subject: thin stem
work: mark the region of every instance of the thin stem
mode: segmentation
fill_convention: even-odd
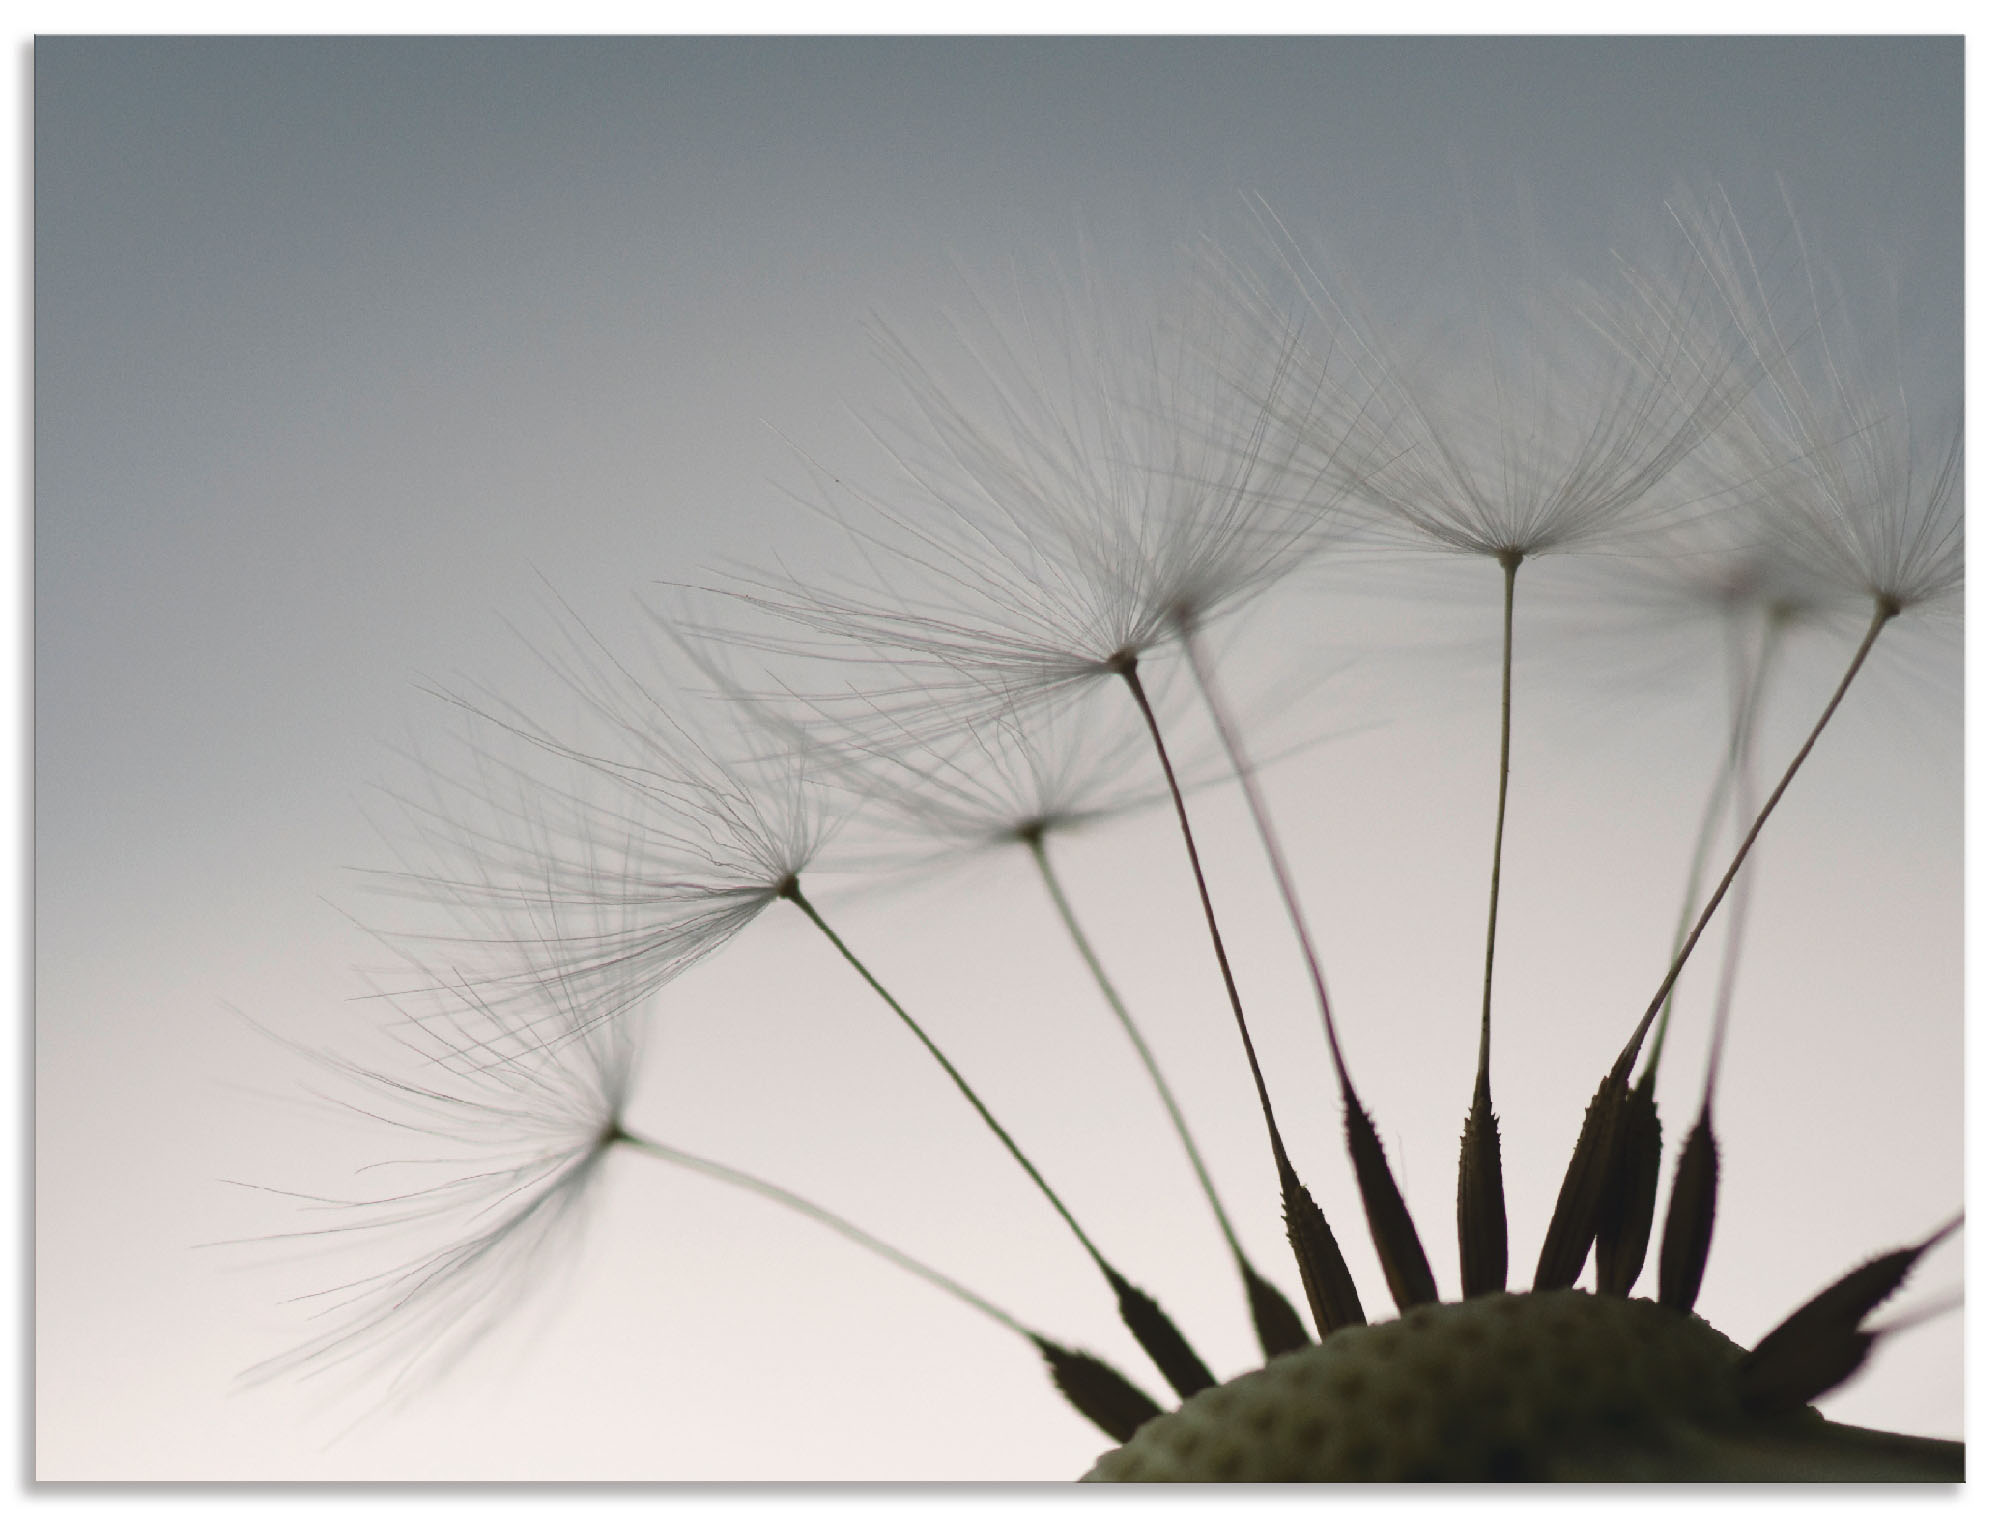
[[[1224,742],[1249,805],[1314,985],[1341,1092],[1348,1152],[1358,1182],[1373,1241],[1399,1310],[1437,1299],[1435,1284],[1412,1222],[1390,1170],[1377,1133],[1353,1086],[1337,1039],[1323,973],[1264,800],[1240,738],[1224,710],[1191,620],[1183,618],[1178,629],[1213,721]],[[1156,725],[1152,728],[1164,760],[1165,750]]]
[[[1206,653],[1191,624],[1182,624],[1180,636],[1205,705],[1222,740],[1247,803],[1309,973],[1335,1068],[1345,1093],[1351,1093],[1351,1085],[1335,1029],[1328,990],[1316,947],[1305,921],[1298,894],[1269,817],[1268,806],[1235,726],[1223,709]]]
[[[996,1304],[840,1216],[791,1191],[746,1172],[663,1144],[620,1127],[612,1133],[611,1140],[771,1201],[795,1213],[816,1222],[943,1291],[1020,1336],[1032,1341],[1038,1336]]]
[[[1102,1272],[1113,1273],[1107,1261],[1039,1171],[935,1042],[861,961],[804,895],[796,880],[790,881],[779,894],[792,901],[837,949],[842,956],[911,1031],[1046,1198]]]
[[[1710,1112],[1747,926],[1751,879],[1747,873],[1733,900],[1716,995],[1716,1006],[1708,1053],[1702,1105],[1704,1113]],[[1758,656],[1743,705],[1735,742],[1735,775],[1739,815],[1748,814],[1755,802],[1754,779],[1754,716],[1774,660],[1783,622],[1775,613],[1766,619]]]
[[[1283,1182],[1295,1182],[1296,1178],[1280,1137],[1269,1093],[1256,1056],[1240,996],[1219,927],[1183,797],[1158,721],[1139,676],[1135,657],[1117,668],[1137,703],[1145,721],[1167,781],[1205,917],[1214,952],[1254,1083],[1275,1159]]]
[[[1894,601],[1879,597],[1872,620],[1833,695],[1758,814],[1688,936],[1618,1061],[1628,1072],[1649,1027],[1666,1000],[1704,930],[1743,865],[1757,837],[1843,699],[1884,627],[1900,610]]]
[[[1233,1255],[1242,1261],[1244,1254],[1182,1112],[1150,1048],[1087,939],[1048,858],[1045,838],[1037,832],[1023,838],[1047,891],[1073,943],[1144,1066],[1170,1118],[1198,1180]]]
[[[991,1301],[845,1219],[788,1190],[750,1174],[640,1136],[616,1124],[607,1135],[607,1143],[619,1143],[774,1202],[825,1227],[901,1269],[924,1280],[1027,1341],[1040,1354],[1060,1395],[1116,1443],[1128,1442],[1142,1425],[1161,1414],[1161,1407],[1114,1368],[1089,1353],[1065,1347],[1027,1327]]]
[[[1736,761],[1736,734],[1739,729],[1742,688],[1741,684],[1732,699],[1731,736],[1719,761],[1704,804],[1682,899],[1670,941],[1670,959],[1683,943],[1698,906],[1701,885],[1714,839],[1722,818]],[[1647,1072],[1656,1074],[1675,1000],[1671,992],[1664,1006],[1647,1064]]]
[[[1705,929],[1745,862],[1761,831],[1848,691],[1885,625],[1901,608],[1886,596],[1878,597],[1873,618],[1831,698],[1749,828],[1723,876],[1688,935],[1662,983],[1592,1099],[1558,1195],[1534,1278],[1536,1290],[1567,1289],[1573,1283],[1599,1227],[1605,1186],[1613,1165],[1628,1081],[1645,1038]],[[1692,1306],[1704,1252],[1715,1179],[1715,1153],[1705,1108],[1679,1164],[1662,1241],[1661,1301],[1687,1311]],[[1690,1201],[1700,1191],[1707,1197],[1698,1208]],[[1688,1178],[1699,1173],[1704,1176],[1697,1185]]]
[[[1509,551],[1498,558],[1503,572],[1503,627],[1499,774],[1484,962],[1481,1017],[1476,1084],[1481,1091],[1489,1088],[1492,993],[1502,870],[1502,854],[1510,769],[1511,729],[1511,679],[1516,576],[1522,560],[1518,552]]]
[[[855,955],[805,897],[795,876],[777,892],[798,906],[925,1047],[1060,1216],[1097,1267],[1116,1297],[1121,1318],[1166,1379],[1184,1398],[1216,1384],[1213,1374],[1156,1302],[1109,1264],[1038,1170],[934,1042]]]
[[[1674,950],[1683,942],[1695,912],[1702,878],[1733,782],[1742,776],[1742,753],[1761,703],[1783,618],[1775,610],[1766,616],[1759,652],[1749,673],[1742,670],[1741,637],[1729,638],[1735,668],[1730,701],[1730,735],[1703,807],[1683,898],[1672,939]],[[1656,1075],[1674,1005],[1672,992],[1662,1008],[1645,1072]]]

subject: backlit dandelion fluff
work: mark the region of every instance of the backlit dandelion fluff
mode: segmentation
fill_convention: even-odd
[[[1899,383],[1864,389],[1854,341],[1837,312],[1816,312],[1810,341],[1771,355],[1769,381],[1717,442],[1738,492],[1761,501],[1760,518],[1770,523],[1776,550],[1793,574],[1896,613],[1955,610],[1964,582],[1963,422],[1956,410],[1936,405],[1928,416],[1917,411]]]
[[[555,922],[548,932],[554,968],[600,1018],[615,1015],[730,941],[760,916],[815,859],[838,826],[837,794],[815,780],[799,752],[776,749],[749,715],[716,705],[701,731],[569,619],[560,625],[583,645],[559,665],[596,720],[590,747],[562,737],[498,697],[446,696],[467,721],[478,763],[469,779],[428,768],[423,787],[397,797],[415,838],[399,871],[378,877],[383,889],[491,923],[504,950],[511,920]],[[503,994],[512,980],[487,981],[489,993]]]
[[[1268,400],[1291,360],[1281,349],[1254,385],[1228,378],[1201,323],[1084,316],[1067,300],[1057,309],[1055,336],[1019,334],[991,313],[959,334],[960,362],[969,360],[977,385],[946,389],[904,339],[883,332],[878,347],[906,397],[901,422],[877,429],[894,483],[879,489],[822,475],[826,514],[840,522],[867,569],[843,583],[786,576],[737,585],[732,593],[760,612],[837,641],[844,660],[880,660],[889,669],[880,689],[858,689],[869,701],[918,700],[950,730],[1066,698],[1175,640],[1181,621],[1208,622],[1240,608],[1297,568],[1311,549],[1299,467],[1269,428]],[[766,634],[762,643],[795,653],[800,647]]]
[[[788,711],[804,742],[822,755],[827,781],[850,793],[857,809],[844,839],[843,857],[903,867],[939,864],[1018,844],[1033,833],[1045,836],[1084,830],[1164,800],[1164,786],[1150,770],[1150,747],[1142,731],[1095,693],[1053,710],[1040,704],[947,734],[914,704],[893,699],[881,708],[831,719],[793,702]]]
[[[425,982],[392,998],[401,1016],[389,1048],[372,1060],[301,1049],[335,1084],[319,1093],[326,1102],[405,1135],[415,1153],[371,1170],[372,1191],[344,1198],[295,1197],[330,1220],[260,1242],[351,1245],[330,1253],[392,1254],[392,1261],[306,1297],[318,1326],[304,1341],[247,1372],[252,1379],[329,1371],[353,1361],[388,1373],[388,1396],[422,1384],[456,1364],[555,1270],[582,1219],[632,1091],[640,1054],[640,1020],[605,1016],[554,966],[546,944],[516,943],[527,963],[506,980],[535,986],[532,1011],[521,998],[491,999],[448,968],[417,970]]]

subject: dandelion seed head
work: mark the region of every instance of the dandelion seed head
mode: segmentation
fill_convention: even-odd
[[[1645,547],[1606,555],[1624,613],[1722,623],[1742,643],[1749,620],[1820,618],[1857,591],[1887,611],[1945,600],[1962,581],[1961,443],[1930,447],[1898,408],[1800,360],[1791,328],[1732,285],[1713,237],[1676,265],[1628,272],[1616,296],[1549,283],[1507,310],[1488,300],[1438,340],[1380,339],[1316,282],[1286,296],[1216,264],[1200,299],[1134,326],[1101,317],[1102,291],[1064,302],[1042,333],[982,307],[956,331],[963,385],[901,335],[878,331],[877,350],[903,390],[902,415],[875,425],[890,477],[866,481],[816,471],[819,511],[843,530],[857,568],[739,574],[715,603],[752,626],[703,625],[679,607],[659,621],[701,679],[640,674],[570,617],[545,659],[582,711],[563,728],[487,694],[449,698],[470,727],[470,769],[435,768],[404,810],[420,841],[390,886],[427,902],[449,929],[405,932],[417,984],[389,993],[415,1073],[322,1059],[360,1092],[343,1102],[434,1144],[446,1178],[335,1206],[329,1235],[397,1242],[397,1262],[321,1294],[326,1326],[258,1374],[393,1361],[396,1386],[460,1359],[556,1261],[624,1124],[643,1001],[785,898],[797,903],[878,992],[882,987],[810,906],[800,875],[820,864],[839,820],[888,857],[922,862],[1029,845],[1080,948],[1084,944],[1040,844],[1160,798],[1147,730],[1101,687],[1166,648],[1247,607],[1331,547],[1387,547],[1494,559],[1506,569],[1511,649],[1513,571],[1530,556]],[[1376,1169],[1357,1171],[1393,1295],[1420,1314],[1435,1286],[1398,1193],[1408,1248],[1383,1246],[1369,1176],[1390,1173],[1371,1129]],[[1404,1426],[1426,1392],[1398,1384],[1374,1411]],[[1171,724],[1170,673],[1140,706]],[[1565,1280],[1526,1299],[1535,1311],[1570,1304]],[[1503,1266],[1494,1294],[1460,1319],[1506,1310]],[[1402,1339],[1365,1326],[1333,1343]],[[768,665],[746,679],[735,661],[754,652]],[[1122,1021],[1109,978],[1083,948]]]

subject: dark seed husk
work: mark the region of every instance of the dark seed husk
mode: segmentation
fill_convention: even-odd
[[[1600,1207],[1596,1244],[1597,1289],[1601,1295],[1628,1296],[1643,1267],[1654,1216],[1663,1138],[1651,1071],[1646,1072],[1624,1098],[1615,1137],[1611,1169]]]
[[[1374,1124],[1349,1085],[1344,1091],[1347,1144],[1360,1189],[1372,1237],[1393,1298],[1400,1312],[1439,1300],[1427,1257],[1388,1164]]]
[[[1746,1408],[1758,1411],[1779,1411],[1801,1406],[1841,1384],[1865,1362],[1877,1334],[1859,1327],[1863,1318],[1902,1285],[1909,1272],[1927,1251],[1960,1225],[1960,1218],[1920,1243],[1873,1259],[1854,1269],[1806,1303],[1757,1344],[1738,1365],[1738,1377]]]
[[[1659,1265],[1659,1299],[1662,1305],[1676,1311],[1691,1312],[1700,1291],[1711,1241],[1719,1183],[1719,1153],[1712,1130],[1709,1109],[1705,1104],[1695,1126],[1688,1134],[1678,1160],[1663,1231]]]
[[[1121,1317],[1167,1381],[1184,1398],[1216,1384],[1215,1378],[1157,1302],[1116,1271],[1106,1267],[1105,1274],[1115,1292]]]
[[[1313,1341],[1288,1298],[1273,1284],[1262,1276],[1246,1259],[1239,1255],[1236,1262],[1249,1304],[1258,1340],[1267,1360],[1310,1345]]]
[[[1148,1421],[1163,1414],[1161,1407],[1114,1368],[1086,1352],[1067,1349],[1036,1335],[1032,1340],[1043,1357],[1058,1391],[1083,1415],[1117,1444],[1127,1443]]]
[[[1508,1261],[1508,1241],[1499,1134],[1485,1071],[1481,1071],[1462,1134],[1457,1201],[1462,1296],[1467,1299],[1505,1289]]]
[[[1316,1328],[1322,1338],[1341,1328],[1366,1322],[1354,1282],[1323,1213],[1298,1177],[1287,1164],[1281,1168],[1282,1202],[1286,1230],[1301,1272],[1302,1281]]]
[[[1802,1335],[1789,1343],[1782,1355],[1770,1357],[1753,1367],[1746,1363],[1739,1377],[1745,1410],[1773,1414],[1800,1408],[1846,1381],[1861,1368],[1871,1353],[1876,1334],[1863,1330],[1831,1328],[1811,1335]]]
[[[1567,1290],[1575,1284],[1595,1237],[1602,1193],[1610,1171],[1618,1119],[1636,1050],[1628,1047],[1602,1082],[1589,1104],[1571,1160],[1564,1176],[1533,1280],[1535,1290]]]

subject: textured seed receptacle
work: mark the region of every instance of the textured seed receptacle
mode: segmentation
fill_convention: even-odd
[[[1341,1330],[1326,1340],[1189,1399],[1178,1411],[1150,1422],[1128,1444],[1101,1457],[1086,1481],[1293,1481],[1554,1479],[1580,1450],[1670,1442],[1681,1430],[1745,1428],[1731,1370],[1745,1351],[1702,1321],[1643,1301],[1568,1292],[1543,1292],[1420,1307],[1393,1321]],[[1820,1420],[1808,1410],[1789,1420]]]

